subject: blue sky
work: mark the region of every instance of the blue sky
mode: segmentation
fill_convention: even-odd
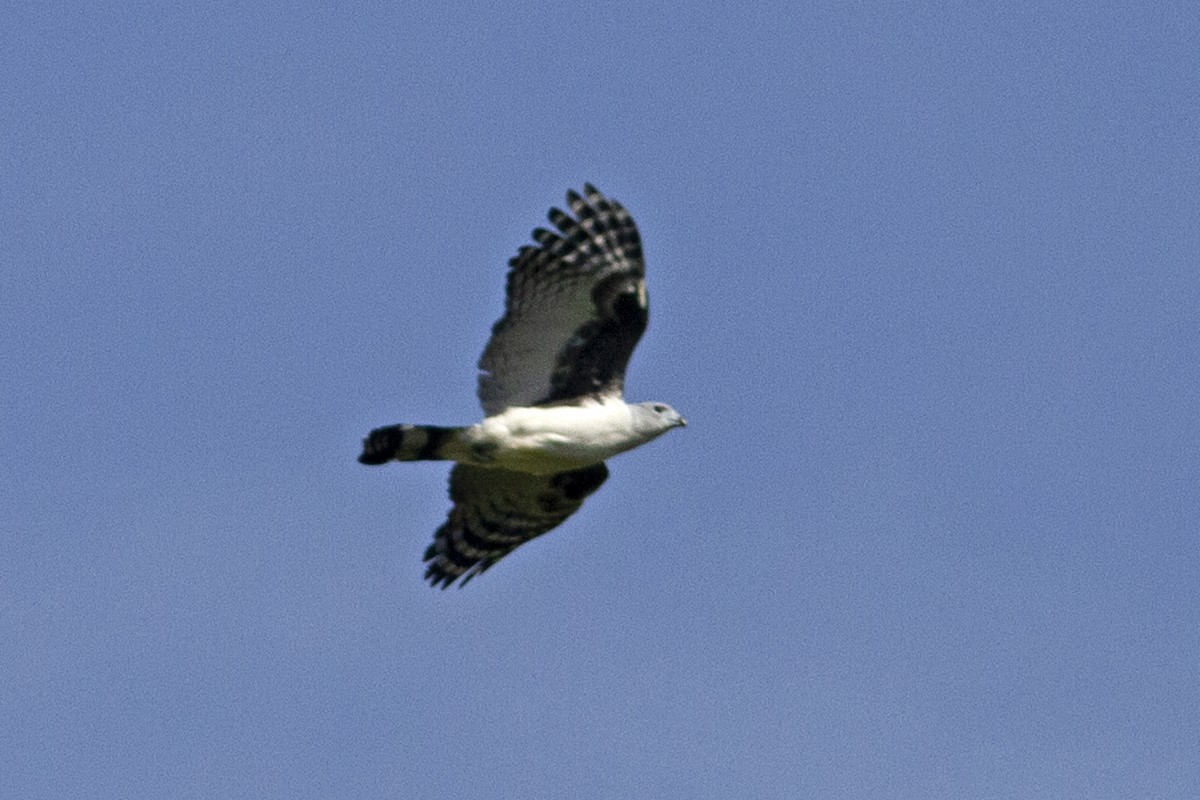
[[[447,4],[308,5],[6,4],[0,15],[0,368],[4,373],[0,510],[0,796],[29,798],[628,797],[681,798],[1193,798],[1200,795],[1200,549],[1198,543],[1200,304],[1200,13],[1187,4],[643,4]],[[611,462],[612,478],[564,527],[521,549],[462,591],[433,592],[422,580],[421,554],[447,509],[444,464],[358,466],[361,435],[385,422],[475,422],[475,361],[501,308],[505,263],[567,190],[587,180],[621,200],[639,221],[647,253],[652,323],[631,364],[627,394],[680,408],[690,427]]]

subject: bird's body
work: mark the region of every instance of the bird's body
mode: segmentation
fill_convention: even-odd
[[[555,208],[548,215],[562,235],[537,228],[533,235],[540,247],[524,247],[510,265],[505,316],[498,323],[480,361],[479,395],[487,417],[468,428],[399,424],[373,430],[365,440],[360,462],[367,464],[420,460],[453,460],[450,493],[455,505],[426,553],[427,577],[435,586],[467,581],[522,543],[561,524],[609,475],[604,461],[687,423],[675,410],[662,403],[626,403],[623,398],[624,370],[649,317],[639,235],[627,211],[589,185],[583,198],[571,191],[567,197],[575,219]]]
[[[469,463],[536,474],[553,474],[599,463],[649,441],[670,428],[639,428],[635,422],[635,408],[616,398],[588,399],[579,405],[562,404],[543,407],[512,407],[467,429],[463,436],[472,454],[481,453],[483,459]]]

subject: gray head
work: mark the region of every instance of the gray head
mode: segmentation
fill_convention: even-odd
[[[633,415],[633,423],[638,432],[650,438],[656,437],[673,428],[686,426],[686,420],[674,409],[667,404],[652,402],[644,402],[630,405]]]

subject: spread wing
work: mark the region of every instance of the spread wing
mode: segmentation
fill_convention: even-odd
[[[447,520],[437,531],[425,555],[427,566],[426,578],[434,586],[448,587],[457,579],[463,585],[521,544],[558,526],[580,508],[585,498],[598,489],[608,476],[606,465],[600,463],[583,469],[551,475],[536,475],[458,464],[450,474],[450,496],[454,503]]]
[[[626,365],[649,320],[640,237],[632,218],[622,206],[586,183],[583,197],[571,190],[566,196],[573,217],[554,207],[547,216],[559,232],[538,228],[532,234],[538,246],[525,245],[510,262],[507,284],[506,313],[494,326],[492,336],[481,357],[478,395],[489,417],[511,406],[528,406],[550,403],[590,394],[622,396]]]

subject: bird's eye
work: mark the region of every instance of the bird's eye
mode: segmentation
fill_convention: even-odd
[[[653,407],[656,412],[661,413],[666,411],[667,407],[661,404],[657,404]]]

